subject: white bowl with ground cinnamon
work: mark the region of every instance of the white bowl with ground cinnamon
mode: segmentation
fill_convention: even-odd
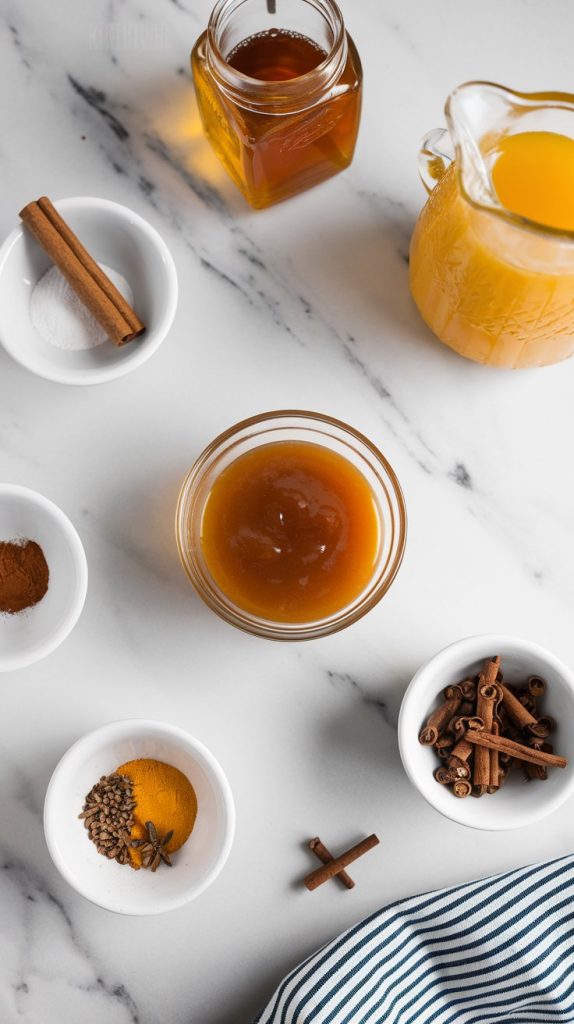
[[[400,754],[408,776],[425,799],[446,817],[471,827],[488,830],[502,830],[524,827],[554,812],[574,791],[574,674],[556,656],[533,641],[505,635],[492,634],[466,638],[450,645],[430,659],[414,676],[403,698],[398,726]]]
[[[61,644],[74,627],[82,611],[87,589],[87,565],[83,546],[76,530],[66,515],[49,499],[30,489],[15,484],[0,484],[0,671],[8,671],[24,667],[43,658]]]

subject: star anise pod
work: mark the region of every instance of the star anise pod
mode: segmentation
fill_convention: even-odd
[[[139,848],[142,859],[142,865],[145,869],[150,868],[152,872],[156,871],[162,859],[168,866],[172,866],[172,862],[166,848],[173,836],[173,830],[171,830],[161,839],[153,822],[149,821],[145,823],[147,838],[132,841],[131,846]]]

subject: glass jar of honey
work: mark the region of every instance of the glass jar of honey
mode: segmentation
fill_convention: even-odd
[[[302,640],[328,635],[353,623],[373,607],[388,590],[401,564],[406,540],[406,512],[400,485],[389,463],[368,439],[340,421],[310,412],[277,411],[243,421],[216,438],[198,459],[182,485],[176,516],[176,532],[180,558],[188,576],[205,602],[224,619],[245,631],[274,640]]]
[[[214,8],[206,31],[200,36],[192,53],[192,68],[200,114],[207,135],[231,177],[253,207],[264,208],[319,183],[347,167],[353,158],[360,117],[363,72],[357,51],[345,28],[342,15],[334,0],[220,0]]]

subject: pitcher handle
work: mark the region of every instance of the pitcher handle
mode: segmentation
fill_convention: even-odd
[[[425,135],[422,141],[418,156],[418,166],[421,179],[426,190],[430,194],[453,160],[455,155],[450,135],[447,129],[434,129]]]

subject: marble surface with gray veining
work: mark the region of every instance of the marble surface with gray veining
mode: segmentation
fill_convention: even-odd
[[[175,256],[181,297],[173,331],[153,360],[129,377],[97,389],[55,386],[25,372],[0,351],[0,479],[33,487],[56,501],[74,521],[85,544],[91,574],[87,603],[79,624],[64,645],[41,664],[0,678],[0,1023],[14,1024],[247,1024],[289,966],[364,914],[392,899],[572,849],[572,806],[519,833],[476,833],[442,819],[411,789],[399,762],[395,726],[402,692],[416,668],[443,644],[473,632],[510,631],[538,640],[574,664],[574,475],[572,449],[574,362],[541,371],[501,372],[467,363],[437,344],[418,318],[407,289],[409,235],[424,197],[417,175],[416,150],[423,131],[441,124],[444,98],[457,83],[470,78],[494,79],[521,89],[571,89],[574,10],[570,1],[346,0],[345,17],[365,63],[365,106],[358,149],[352,169],[316,190],[266,212],[250,212],[203,140],[193,104],[188,52],[208,17],[210,0],[0,0],[1,110],[0,135],[1,235],[11,230],[24,203],[41,194],[104,196],[132,206],[160,230]],[[312,408],[347,420],[379,444],[399,474],[408,502],[410,529],[405,563],[388,597],[358,625],[328,640],[284,646],[244,636],[219,620],[197,599],[178,565],[172,520],[180,480],[208,440],[241,417],[280,407]],[[51,864],[42,835],[42,802],[49,777],[60,755],[79,735],[109,720],[134,715],[178,722],[212,748],[230,777],[238,808],[237,836],[229,862],[213,887],[185,909],[157,919],[124,919],[97,909],[70,890]],[[298,882],[313,863],[303,841],[316,833],[337,850],[374,830],[382,844],[356,868],[352,893],[331,884],[310,895]]]

